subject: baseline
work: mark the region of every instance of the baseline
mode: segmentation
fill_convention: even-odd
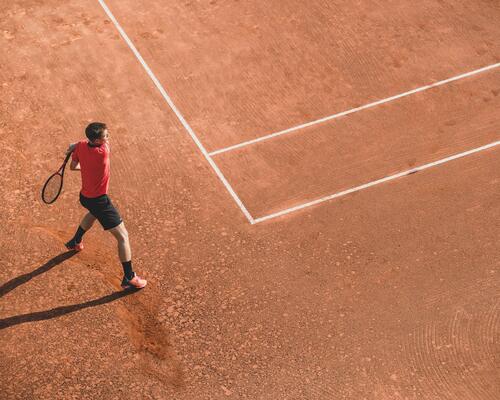
[[[289,208],[280,211],[266,216],[254,219],[253,225],[262,222],[288,214],[296,211],[322,203],[345,195],[363,190],[382,183],[386,182],[405,176],[442,164],[464,157],[495,147],[500,145],[500,141],[496,141],[474,149],[463,152],[426,164],[380,179],[373,181],[330,195],[305,203]]]

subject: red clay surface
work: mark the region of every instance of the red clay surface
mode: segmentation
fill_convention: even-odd
[[[500,288],[498,246],[500,223],[498,150],[489,151],[276,220],[250,226],[96,2],[8,1],[0,4],[1,67],[0,72],[0,175],[2,179],[0,218],[0,388],[2,399],[388,399],[494,400],[500,391]],[[110,6],[202,138],[213,147],[252,137],[257,132],[276,130],[377,97],[498,61],[499,5],[487,0],[464,5],[448,2],[414,4],[410,14],[409,2],[358,2],[370,29],[352,15],[361,11],[314,2],[306,9],[303,4],[188,2],[153,8],[152,2],[114,2]],[[85,236],[85,251],[76,255],[64,252],[63,242],[72,235],[83,212],[78,203],[79,175],[68,172],[62,197],[50,208],[38,200],[44,179],[58,166],[68,143],[81,138],[84,126],[91,120],[103,120],[111,126],[112,162],[111,196],[123,215],[130,233],[136,269],[151,281],[144,291],[125,296],[119,289],[121,272],[112,238],[97,226]],[[354,83],[356,90],[332,86],[335,104],[322,104],[329,82],[306,92],[319,98],[302,97],[310,79],[299,81],[296,61],[309,61],[300,42],[307,32],[323,41],[323,54],[338,57],[316,65],[347,71],[349,59],[375,68],[387,54],[404,61],[409,49],[392,47],[389,32],[408,39],[420,58],[398,69],[402,75],[366,68],[382,78],[365,80],[364,72],[342,75]],[[245,67],[260,58],[277,66],[288,65],[291,77],[281,80],[284,69],[248,83],[272,97],[242,97],[240,87],[231,92],[231,81],[244,87]],[[450,146],[463,146],[492,132],[476,120],[462,120],[462,103],[446,102],[446,95],[437,95],[436,109],[456,110],[455,121],[469,124]],[[476,102],[485,96],[484,113],[495,128],[499,110],[489,108],[496,100],[485,91],[494,74],[460,84],[472,97],[471,109],[483,110]],[[226,65],[226,71],[215,77],[208,61],[224,58],[211,47],[196,44],[207,39],[231,59],[237,44],[256,47],[250,58]],[[254,26],[298,37],[297,48],[269,55],[270,49],[288,49],[278,35],[244,37],[241,32]],[[354,32],[334,40],[325,36],[325,25],[311,22],[340,16],[330,27]],[[423,140],[414,157],[426,157],[445,149],[447,141],[434,141],[428,149]],[[268,24],[280,11],[289,24],[294,13],[301,29]],[[371,62],[357,58],[385,45]],[[359,124],[370,112],[341,122]],[[199,68],[199,77],[184,80],[191,68]],[[267,69],[246,67],[256,77]],[[440,18],[443,37],[434,35]],[[397,16],[408,22],[408,29],[398,25]],[[378,130],[385,123],[371,118]],[[338,43],[337,55],[327,44]],[[388,10],[402,10],[388,19]],[[349,57],[341,55],[349,48],[355,49]],[[305,98],[305,112],[296,105]],[[217,91],[236,94],[224,98]],[[320,131],[306,134],[320,138]],[[162,28],[162,38],[153,37]]]

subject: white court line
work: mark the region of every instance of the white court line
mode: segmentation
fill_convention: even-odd
[[[414,173],[463,157],[500,145],[500,140],[465,152],[464,152],[450,156],[446,158],[426,164],[377,180],[343,191],[318,199],[283,210],[260,218],[256,218],[253,223],[255,224],[281,216],[309,207],[355,192],[392,180]]]
[[[496,63],[482,68],[427,85],[399,94],[383,99],[358,107],[319,119],[283,130],[278,132],[263,136],[257,138],[224,148],[210,152],[209,155],[213,156],[264,141],[315,125],[329,121],[370,108],[386,103],[417,93],[468,77],[500,67],[500,63]]]
[[[143,67],[159,91],[186,130],[189,134],[211,166],[223,184],[226,188],[250,223],[253,224],[254,220],[240,199],[218,167],[208,153],[190,126],[175,105],[163,87],[128,36],[118,22],[106,4],[103,0],[98,0],[100,4],[123,38]]]

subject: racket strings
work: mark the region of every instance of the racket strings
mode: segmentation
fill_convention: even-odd
[[[49,178],[45,185],[43,189],[42,196],[43,200],[47,203],[51,203],[56,200],[61,190],[62,186],[62,180],[63,180],[62,176],[58,174],[55,174]]]

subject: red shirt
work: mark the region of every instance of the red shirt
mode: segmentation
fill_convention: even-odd
[[[72,160],[80,163],[82,182],[81,194],[86,197],[91,198],[98,197],[102,195],[107,194],[109,186],[110,170],[110,149],[107,143],[97,146],[91,146],[87,140],[78,142],[72,154]]]

